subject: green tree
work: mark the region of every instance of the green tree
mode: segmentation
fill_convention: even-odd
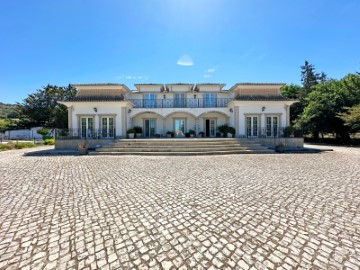
[[[340,118],[344,121],[345,125],[349,127],[351,132],[355,133],[356,132],[360,132],[360,104],[359,104],[347,109],[347,112],[341,113],[339,115]]]
[[[303,89],[301,86],[293,84],[289,84],[291,85],[286,85],[281,88],[281,91],[282,95],[288,98],[293,99],[300,99],[301,94]],[[296,119],[300,116],[303,111],[304,108],[303,103],[299,102],[297,102],[290,107],[290,119],[291,123],[294,123]]]
[[[17,103],[17,111],[20,116],[19,127],[28,128],[37,126],[41,126],[53,128],[67,128],[67,107],[58,103],[58,101],[70,99],[76,95],[76,89],[70,85],[66,87],[60,87],[53,85],[48,85],[38,90],[35,93],[31,94],[21,103]]]

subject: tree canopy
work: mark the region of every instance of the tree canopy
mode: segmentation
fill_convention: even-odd
[[[70,85],[66,87],[61,87],[53,85],[48,85],[38,90],[35,93],[29,94],[27,98],[23,100],[23,102],[17,104],[17,111],[20,117],[19,126],[25,128],[40,126],[52,128],[67,128],[67,107],[57,102],[61,100],[67,100],[75,96],[77,90]]]
[[[333,133],[337,137],[345,140],[349,138],[349,133],[359,131],[360,77],[360,73],[350,74],[338,80],[328,78],[325,72],[317,73],[315,67],[307,61],[301,67],[301,79],[302,85],[296,85],[292,84],[284,86],[281,90],[283,95],[289,98],[296,99],[300,101],[292,105],[290,109],[290,119],[292,124],[303,129],[305,134],[312,134],[313,137],[318,137],[320,133]]]

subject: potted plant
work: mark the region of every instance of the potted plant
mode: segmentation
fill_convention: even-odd
[[[291,126],[288,126],[284,128],[284,136],[287,137],[294,137],[295,128]]]
[[[195,137],[196,133],[194,130],[190,129],[189,131],[190,137]]]
[[[228,128],[229,128],[227,124],[223,124],[223,125],[218,126],[218,131],[219,129],[220,135],[221,137],[225,137],[225,136],[228,132]]]
[[[170,138],[174,136],[172,131],[167,131],[166,134],[167,137]]]
[[[285,144],[282,142],[278,142],[275,146],[275,151],[279,153],[284,153],[285,151]]]
[[[231,138],[235,135],[235,128],[231,127],[228,127],[227,130],[227,135],[230,139]]]
[[[201,137],[205,137],[205,132],[199,132],[198,137],[203,138]]]
[[[82,142],[78,143],[78,148],[80,156],[81,155],[86,155],[88,151],[88,142],[84,141],[86,142]]]
[[[135,130],[132,128],[127,130],[128,137],[129,139],[133,139],[134,138]]]
[[[136,126],[133,128],[135,132],[136,138],[138,138],[142,137],[142,133],[143,131],[142,127],[138,126]]]

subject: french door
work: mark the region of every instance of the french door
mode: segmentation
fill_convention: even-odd
[[[246,133],[247,137],[257,137],[258,135],[258,117],[256,116],[248,116],[250,117],[246,117]]]
[[[266,119],[266,136],[269,137],[278,137],[279,130],[278,129],[278,116],[267,116]]]
[[[185,94],[175,94],[174,105],[175,108],[185,108],[186,106],[186,101]]]
[[[206,137],[216,137],[216,120],[214,119],[206,119],[205,122],[205,133]]]
[[[216,104],[216,94],[211,93],[207,93],[205,94],[204,95],[204,107],[217,107]]]
[[[155,108],[155,94],[144,94],[144,108]]]
[[[101,134],[103,138],[113,138],[114,136],[114,118],[112,117],[102,117],[101,124],[101,129],[102,133]]]
[[[176,119],[174,120],[175,130],[175,136],[178,137],[184,137],[185,135],[185,119]]]
[[[93,137],[94,135],[94,119],[91,117],[81,117],[81,137],[84,138]]]
[[[156,120],[154,119],[145,119],[144,122],[144,137],[155,137],[156,124]]]

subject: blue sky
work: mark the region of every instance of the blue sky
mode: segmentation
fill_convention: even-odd
[[[0,102],[10,103],[21,102],[27,95],[48,84],[63,86],[72,83],[124,83],[132,89],[134,83],[218,82],[227,84],[225,88],[229,88],[237,82],[269,82],[300,83],[300,66],[307,60],[314,65],[319,72],[324,71],[329,77],[340,78],[348,73],[360,71],[360,0],[295,0],[289,1],[269,0],[122,0],[0,0]]]

